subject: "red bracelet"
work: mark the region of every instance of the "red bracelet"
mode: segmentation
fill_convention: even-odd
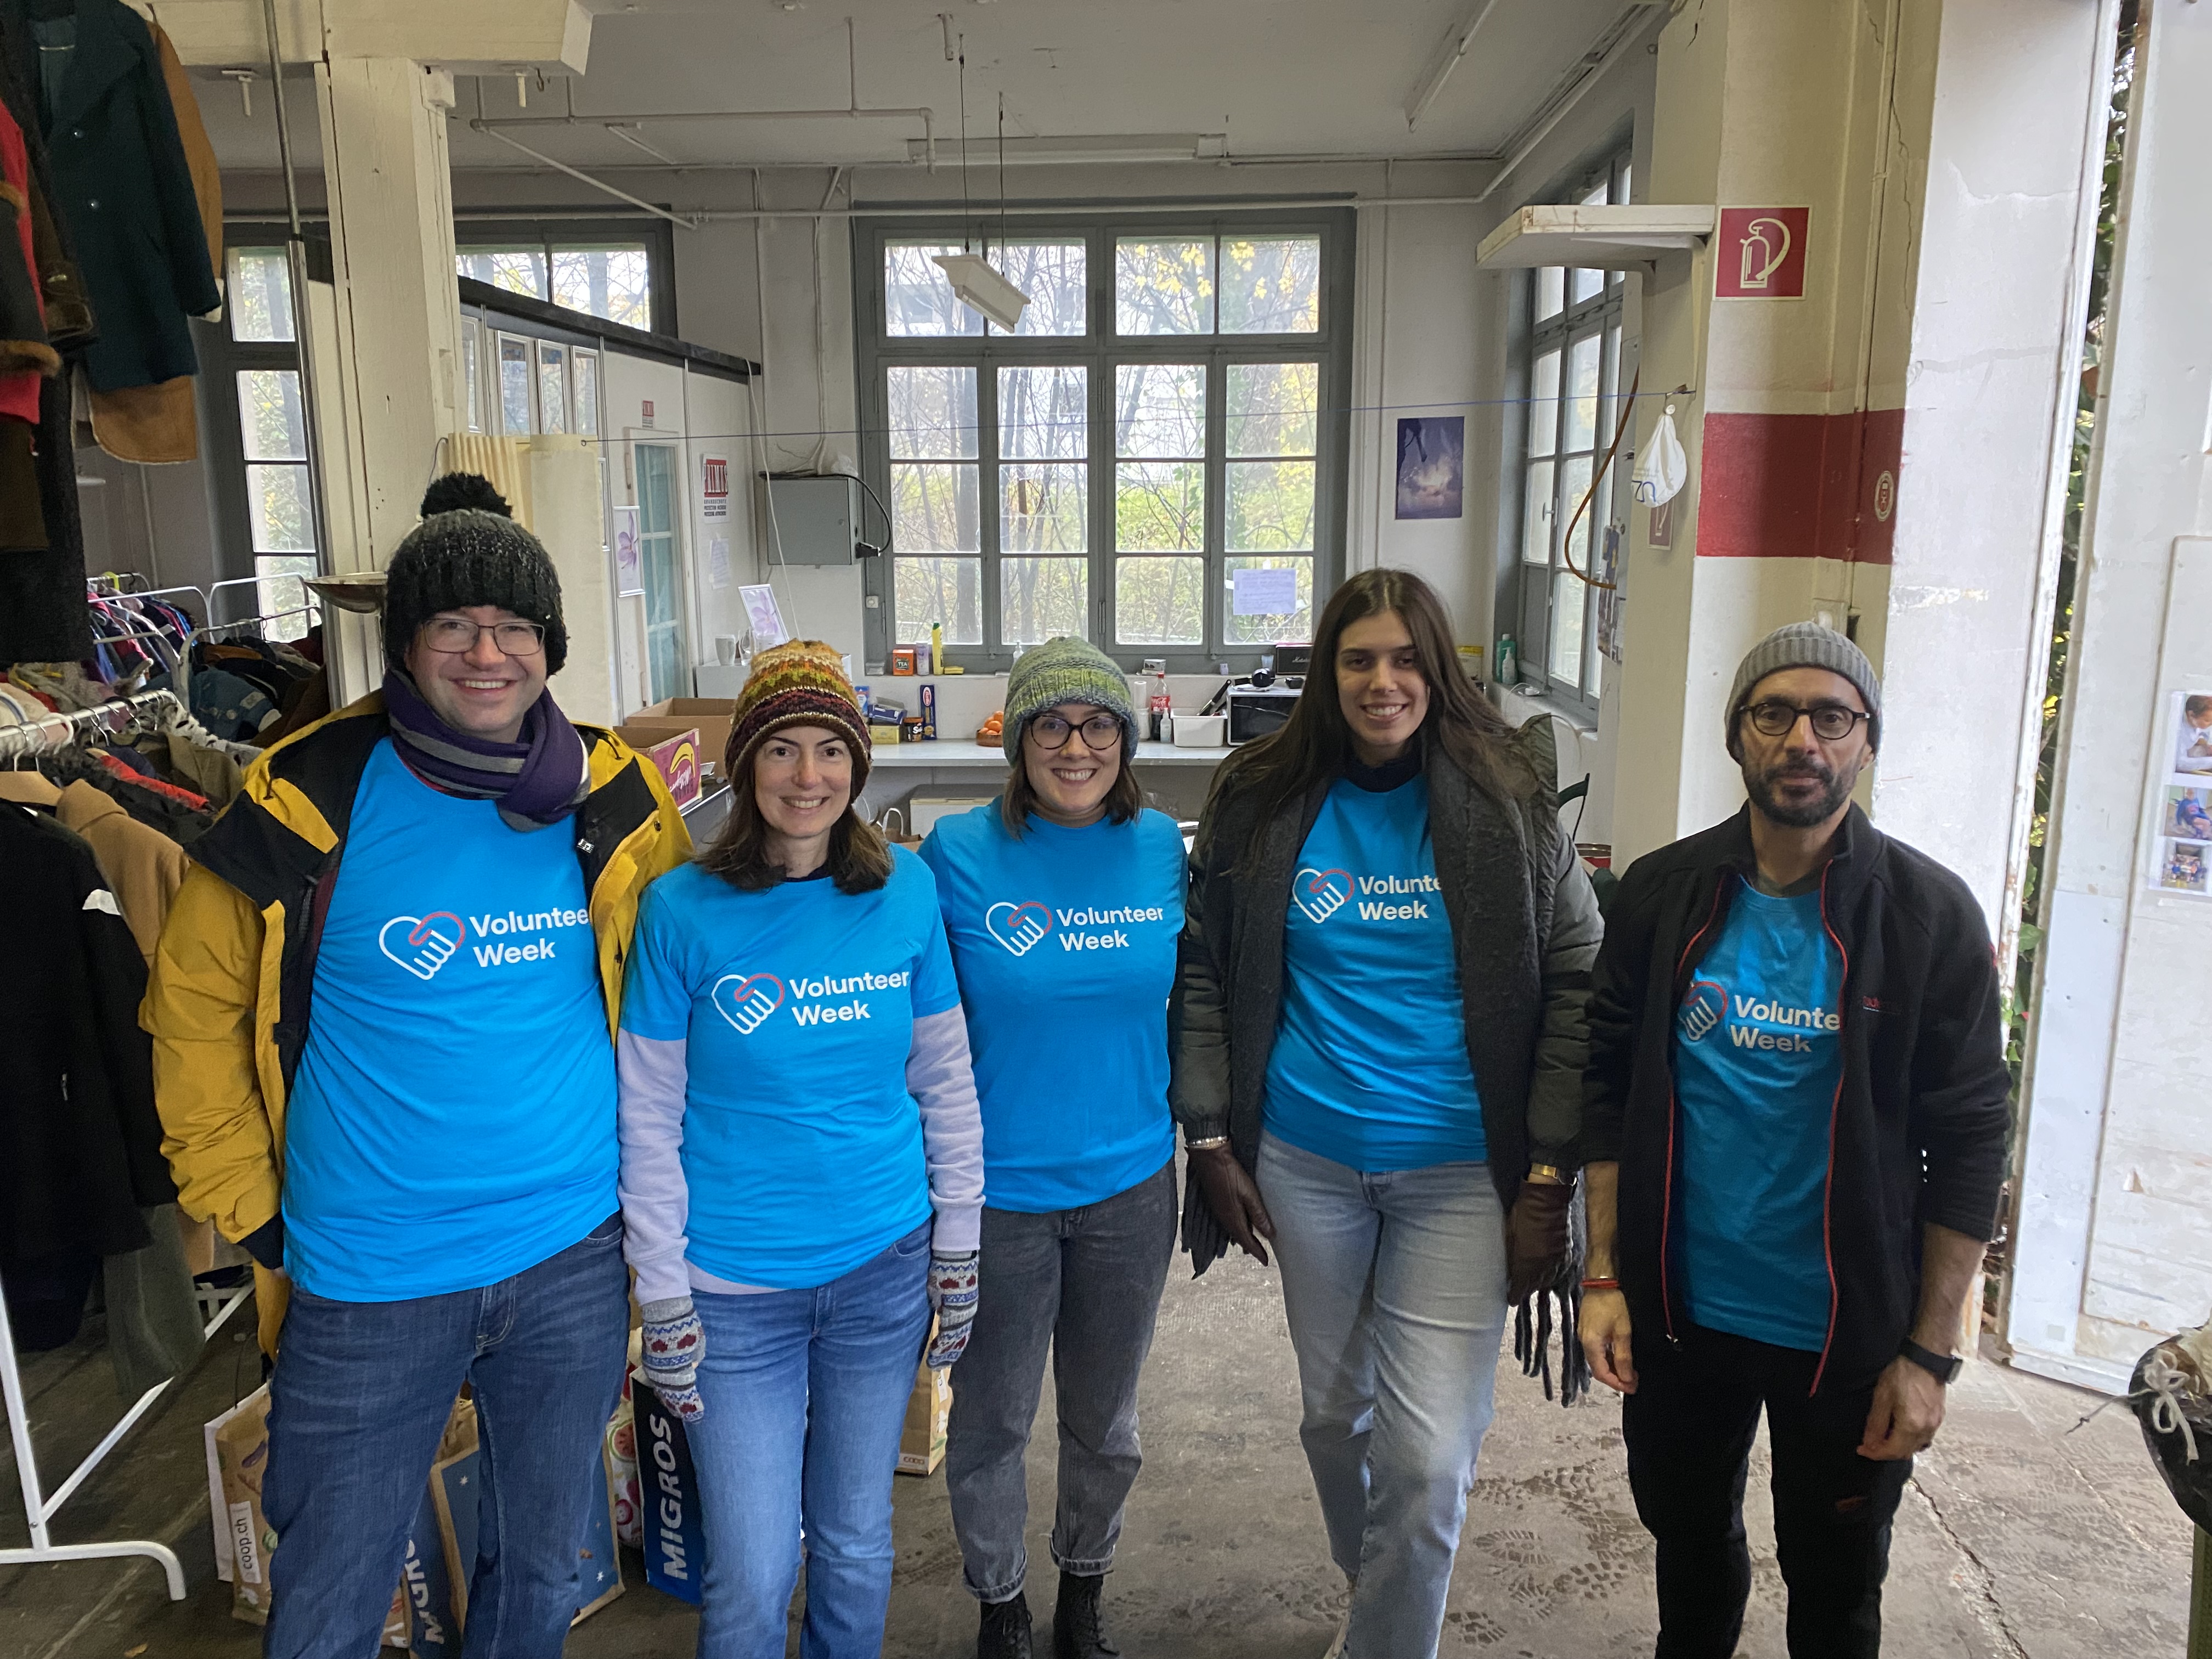
[[[1581,1280],[1581,1288],[1585,1291],[1596,1290],[1618,1290],[1620,1281],[1615,1278],[1586,1278]]]

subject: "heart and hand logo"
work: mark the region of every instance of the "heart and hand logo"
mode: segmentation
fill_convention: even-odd
[[[1001,902],[990,907],[984,918],[987,930],[1016,957],[1023,957],[1053,930],[1052,911],[1041,902],[1031,901],[1020,903]]]
[[[429,981],[460,947],[467,932],[460,918],[450,913],[434,912],[424,917],[395,916],[386,923],[379,933],[380,948],[388,958],[425,982]]]
[[[741,1035],[751,1035],[781,1006],[787,991],[782,981],[772,973],[748,975],[727,974],[715,982],[709,995],[719,1012]]]
[[[1728,996],[1725,988],[1714,981],[1698,981],[1693,983],[1680,1009],[1680,1030],[1685,1041],[1696,1043],[1721,1024],[1727,1013]]]
[[[1350,900],[1354,884],[1349,872],[1340,869],[1316,870],[1306,866],[1297,872],[1293,884],[1293,899],[1302,911],[1316,924],[1323,923]]]

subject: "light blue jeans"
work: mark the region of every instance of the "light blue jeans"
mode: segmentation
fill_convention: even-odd
[[[1494,1376],[1507,1310],[1504,1216],[1486,1164],[1455,1163],[1401,1171],[1363,1173],[1265,1134],[1259,1152],[1256,1180],[1275,1228],[1275,1246],[1304,1397],[1301,1431],[1335,1564],[1356,1582],[1345,1659],[1429,1659],[1437,1646],[1449,1580],[1481,1440],[1492,1416]]]
[[[802,1659],[876,1659],[881,1651],[893,1568],[891,1490],[904,1416],[930,1320],[926,1286],[931,1229],[927,1222],[860,1267],[819,1288],[741,1295],[694,1292],[705,1339],[697,1381],[707,1414],[686,1432],[699,1480],[706,1555],[699,1659],[782,1659],[804,1537],[808,1590],[799,1650]]]

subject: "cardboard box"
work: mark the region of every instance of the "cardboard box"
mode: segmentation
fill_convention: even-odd
[[[686,728],[654,742],[644,743],[638,739],[647,734],[631,735],[633,728],[624,727],[623,735],[660,772],[678,809],[685,808],[700,797],[702,786],[702,754],[696,729]]]
[[[736,709],[735,698],[678,697],[652,704],[631,717],[632,723],[656,723],[669,726],[696,728],[702,757],[718,764],[726,750]]]
[[[896,1473],[925,1476],[934,1472],[945,1456],[951,1399],[951,1366],[934,1370],[925,1364],[918,1365],[915,1380],[908,1400],[896,1465]],[[933,1341],[937,1330],[933,1318],[928,1340]]]

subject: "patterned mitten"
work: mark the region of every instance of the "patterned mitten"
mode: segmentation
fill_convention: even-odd
[[[646,1380],[668,1409],[678,1413],[687,1424],[698,1422],[706,1413],[697,1386],[697,1362],[703,1351],[703,1329],[689,1296],[647,1303],[642,1305],[642,1360]]]
[[[938,1317],[938,1331],[926,1354],[926,1364],[932,1368],[951,1367],[961,1356],[968,1343],[979,1299],[978,1252],[971,1251],[958,1255],[932,1254],[927,1285],[929,1301]]]

